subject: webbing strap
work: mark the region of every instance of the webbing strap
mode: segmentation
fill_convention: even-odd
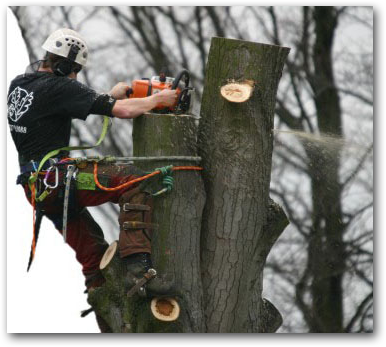
[[[63,218],[62,233],[64,241],[65,242],[66,242],[67,236],[67,224],[68,208],[70,192],[71,181],[72,181],[74,173],[76,169],[76,165],[69,165],[67,169],[66,181],[65,188],[64,200],[63,207]]]
[[[107,133],[109,126],[109,117],[105,116],[104,115],[102,131],[100,136],[97,142],[92,146],[80,146],[68,147],[70,146],[60,148],[49,152],[43,158],[40,162],[39,166],[36,172],[30,176],[29,180],[29,184],[30,186],[35,183],[38,177],[38,174],[42,168],[45,162],[50,158],[57,155],[61,151],[82,150],[90,149],[96,147],[100,145],[104,139]]]
[[[124,212],[135,211],[150,211],[150,206],[141,204],[135,204],[125,203],[123,206],[123,210]]]
[[[123,228],[123,230],[138,229],[154,229],[158,228],[158,224],[142,222],[140,221],[125,221],[122,226]]]

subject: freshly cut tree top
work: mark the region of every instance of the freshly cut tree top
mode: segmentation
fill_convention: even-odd
[[[227,100],[231,102],[241,103],[247,101],[250,97],[252,94],[254,88],[254,84],[253,81],[245,80],[247,81],[239,82],[231,82],[221,87],[221,95]]]

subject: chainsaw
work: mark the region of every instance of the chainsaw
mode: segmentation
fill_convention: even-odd
[[[190,75],[187,70],[181,70],[175,78],[170,77],[166,77],[165,73],[161,72],[158,76],[153,76],[151,79],[147,78],[132,81],[132,85],[128,90],[126,94],[129,98],[143,98],[159,92],[165,89],[177,90],[178,97],[176,103],[171,107],[158,106],[153,109],[158,113],[172,113],[176,114],[189,113],[191,104],[191,94],[194,89],[189,87]],[[184,83],[183,89],[179,86],[180,82]]]

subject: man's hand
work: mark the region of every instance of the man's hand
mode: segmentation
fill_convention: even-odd
[[[123,82],[120,82],[114,86],[110,91],[109,94],[115,99],[119,100],[126,99],[127,97],[126,93],[130,86]]]
[[[162,106],[169,107],[174,106],[175,103],[177,99],[178,95],[176,90],[173,90],[165,89],[160,92],[153,95],[156,98],[157,106]]]
[[[148,97],[140,98],[133,98],[122,100],[117,100],[114,105],[112,112],[113,115],[118,118],[128,119],[129,118],[136,118],[144,113],[153,109],[160,106],[166,107],[170,107],[174,105],[177,99],[177,94],[176,90],[164,90]]]

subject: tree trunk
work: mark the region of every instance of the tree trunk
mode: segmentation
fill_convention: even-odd
[[[265,261],[271,247],[286,225],[286,217],[279,213],[275,217],[282,221],[279,228],[270,226],[278,225],[272,219],[267,227],[268,214],[270,210],[269,191],[273,142],[273,122],[276,93],[285,60],[289,52],[289,48],[222,38],[212,38],[206,71],[199,129],[199,148],[205,170],[203,174],[207,196],[203,217],[201,235],[202,275],[207,332],[273,332],[281,325],[281,318],[274,306],[261,299],[262,287],[262,274]],[[243,103],[232,103],[223,98],[220,93],[220,88],[231,81],[252,81],[255,85],[252,96]]]
[[[125,276],[120,265],[120,260],[118,256],[114,257],[110,265],[103,272],[106,276],[106,285],[91,294],[92,298],[99,296],[95,301],[90,301],[115,332],[204,332],[202,309],[202,291],[199,267],[199,248],[201,220],[205,198],[205,194],[200,171],[178,171],[173,173],[174,179],[174,186],[172,191],[154,198],[154,205],[152,217],[152,222],[159,226],[153,233],[152,244],[152,256],[153,264],[157,272],[157,277],[162,278],[172,285],[174,292],[178,294],[176,298],[181,310],[179,318],[172,322],[163,322],[156,319],[150,310],[151,299],[147,298],[142,298],[136,295],[128,299],[122,289],[123,285],[122,280]],[[163,156],[196,156],[197,125],[194,117],[185,115],[164,115],[146,114],[134,120],[133,135],[134,156],[146,157]],[[146,171],[153,171],[157,168],[172,164],[176,166],[198,165],[194,162],[183,161],[159,161],[137,162],[136,165]],[[162,176],[157,176],[149,186],[155,192],[162,188]]]
[[[96,310],[107,322],[114,332],[274,332],[282,323],[281,315],[269,301],[261,298],[263,269],[268,253],[288,222],[281,208],[268,197],[273,139],[272,131],[275,97],[284,61],[288,53],[287,48],[233,40],[214,38],[210,49],[201,115],[202,119],[198,129],[195,117],[187,116],[146,114],[134,120],[133,135],[134,156],[197,156],[197,138],[204,161],[205,192],[201,173],[196,171],[179,171],[174,173],[175,183],[172,191],[154,199],[153,222],[160,225],[153,235],[152,246],[152,258],[159,277],[168,279],[174,286],[178,294],[176,298],[181,309],[180,317],[174,322],[162,322],[155,319],[150,310],[150,299],[134,296],[128,299],[122,289],[121,281],[124,276],[119,257],[113,256],[110,266],[103,270],[107,283],[90,294],[90,302]],[[245,102],[231,103],[221,96],[220,87],[227,83],[228,79],[245,80],[254,85],[251,95]],[[169,161],[137,162],[140,168],[151,171],[161,166],[170,165]],[[157,176],[150,186],[160,185],[161,177]],[[173,165],[195,165],[184,161],[178,162],[172,161]],[[205,213],[203,214],[206,195]]]
[[[345,267],[344,231],[341,196],[342,188],[339,182],[340,156],[340,147],[330,151],[310,147],[306,149],[309,159],[309,167],[311,175],[311,181],[313,208],[313,226],[309,249],[310,264],[312,277],[311,286],[312,299],[310,328],[311,332],[343,332],[343,291],[342,284]],[[312,85],[314,90],[318,124],[321,133],[342,137],[342,117],[339,96],[334,79],[332,56],[333,42],[335,31],[337,24],[336,9],[329,7],[315,7],[314,13],[316,37],[313,56],[316,74]]]
[[[181,315],[176,323],[164,323],[158,326],[149,326],[145,331],[158,332],[202,332],[204,328],[202,312],[202,289],[200,277],[199,255],[200,251],[200,235],[202,212],[205,200],[205,195],[201,172],[193,171],[176,171],[174,175],[174,187],[171,192],[154,198],[153,222],[160,226],[153,235],[152,248],[152,258],[158,273],[174,279],[175,286],[180,294],[178,301],[181,307]],[[133,135],[134,156],[197,156],[196,144],[197,138],[197,121],[194,117],[186,115],[144,115],[134,120]],[[197,165],[197,162],[175,161],[163,161],[138,165],[145,170],[152,170],[158,167],[172,164],[176,166]]]
[[[28,38],[28,18],[25,14],[26,10],[27,7],[21,6],[10,6],[10,8],[15,16],[17,20],[18,25],[20,29],[21,34],[25,43],[29,58],[29,62],[32,63],[36,61],[37,61],[37,57],[34,51],[32,44],[31,39]]]

